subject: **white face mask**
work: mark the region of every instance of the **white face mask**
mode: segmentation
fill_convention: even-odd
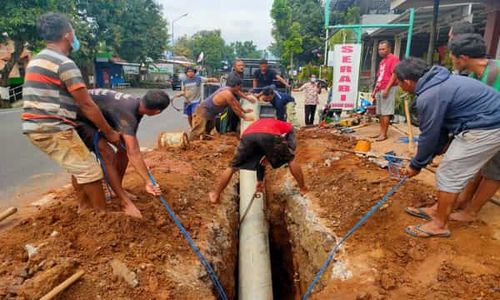
[[[317,78],[316,77],[312,77],[310,80],[312,81],[310,82],[316,82],[317,80]]]

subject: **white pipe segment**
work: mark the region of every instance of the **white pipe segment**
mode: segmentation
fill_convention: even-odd
[[[264,212],[264,196],[262,193],[260,197],[256,197],[245,218],[240,226],[239,243],[239,283],[238,300],[273,300],[272,282],[268,227]],[[240,170],[240,207],[239,205],[240,216],[244,213],[254,196],[257,179],[255,171],[244,170]],[[259,107],[258,103],[253,104],[243,99],[243,109],[252,108],[254,112],[250,114],[257,120],[259,115]],[[241,133],[252,123],[241,120]]]

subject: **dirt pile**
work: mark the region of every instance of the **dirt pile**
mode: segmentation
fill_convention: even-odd
[[[116,204],[110,204],[111,212],[77,214],[75,196],[70,192],[58,192],[56,201],[7,231],[0,233],[0,298],[37,298],[62,279],[79,270],[85,270],[85,275],[61,295],[59,299],[216,299],[211,283],[205,271],[159,201],[145,193],[139,176],[129,169],[124,185],[139,198],[136,203],[145,218],[141,220],[123,216]],[[403,234],[406,226],[422,222],[405,214],[403,208],[410,205],[419,206],[435,202],[434,188],[413,178],[405,183],[395,195],[348,240],[318,285],[313,299],[500,299],[499,222],[476,222],[469,225],[451,223],[452,237],[448,239],[415,239]],[[365,159],[333,149],[339,148],[352,149],[357,141],[347,136],[336,136],[332,130],[313,128],[299,131],[297,159],[302,165],[310,191],[306,198],[300,196],[288,170],[284,168],[267,172],[266,186],[267,215],[269,219],[275,299],[294,299],[303,294],[333,246],[396,182],[387,178],[388,173]],[[145,156],[154,176],[166,192],[167,199],[197,244],[214,267],[230,297],[235,297],[237,245],[237,193],[228,187],[219,206],[210,206],[206,196],[221,170],[229,163],[237,143],[235,136],[223,136],[207,142],[194,142],[188,150],[173,149],[148,152]],[[498,206],[484,211],[498,219]]]
[[[0,298],[15,298],[36,299],[79,269],[86,271],[84,277],[65,291],[60,298],[67,299],[215,299],[208,275],[169,216],[159,200],[145,193],[141,178],[130,169],[125,179],[125,187],[138,197],[136,204],[143,214],[144,219],[136,219],[122,215],[117,204],[110,204],[110,212],[101,213],[89,212],[77,214],[75,196],[72,192],[61,192],[57,194],[57,200],[31,217],[22,221],[12,229],[0,234],[2,245],[0,255]],[[194,142],[189,150],[169,149],[145,153],[146,160],[157,180],[164,190],[166,198],[194,240],[214,267],[229,295],[234,295],[234,271],[236,267],[236,205],[230,190],[219,206],[210,206],[206,196],[218,173],[226,166],[232,155],[237,141],[234,137],[223,137],[211,143]],[[25,247],[28,243],[35,249],[29,258]]]
[[[315,299],[500,299],[500,257],[498,253],[500,242],[495,236],[500,228],[480,221],[469,225],[451,223],[452,237],[448,239],[414,239],[404,234],[403,230],[406,226],[423,222],[404,214],[403,209],[407,206],[420,206],[435,202],[434,188],[412,178],[370,219],[348,240],[319,285],[321,292],[314,295]],[[388,172],[356,155],[330,150],[334,148],[352,149],[355,142],[347,137],[338,137],[330,130],[310,130],[299,133],[298,160],[302,165],[310,192],[306,199],[298,196],[295,187],[287,188],[293,181],[285,168],[271,174],[272,187],[268,194],[268,200],[288,203],[284,214],[287,218],[289,234],[292,240],[293,268],[302,295],[337,239],[342,236],[379,200],[396,184],[397,180],[387,180]]]

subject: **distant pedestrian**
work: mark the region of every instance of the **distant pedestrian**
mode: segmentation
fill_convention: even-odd
[[[305,93],[304,107],[305,115],[305,125],[313,125],[316,112],[317,105],[319,104],[319,95],[321,92],[321,87],[317,81],[316,75],[312,74],[310,77],[309,81],[304,84],[299,88],[294,90],[295,92],[304,91]]]

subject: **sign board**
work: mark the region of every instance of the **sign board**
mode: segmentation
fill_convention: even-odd
[[[333,94],[332,101],[330,105],[331,109],[336,109],[351,110],[355,109],[358,96],[358,89],[359,71],[361,56],[361,44],[344,44],[342,45],[335,45],[334,52],[334,65],[333,88]]]
[[[155,64],[149,64],[148,67],[148,71],[149,73],[164,74],[170,74],[170,75],[174,74],[174,66],[173,64],[157,63]]]
[[[335,52],[333,50],[329,50],[328,52],[328,56],[327,65],[329,67],[334,67]]]
[[[123,68],[124,74],[137,75],[139,74],[139,66],[127,65],[123,65]]]

